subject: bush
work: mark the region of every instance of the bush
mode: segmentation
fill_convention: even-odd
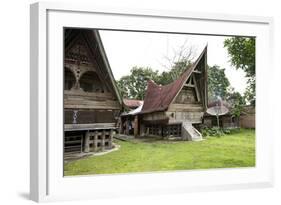
[[[201,131],[203,137],[211,136],[220,137],[224,135],[233,134],[238,133],[236,132],[240,132],[240,129],[239,128],[235,129],[224,128],[214,127],[210,128],[206,127],[204,128],[202,128]]]
[[[223,135],[224,135],[224,133],[222,129],[218,127],[213,127],[211,128],[206,128],[202,129],[202,135],[205,137],[210,136],[214,136],[219,137]]]

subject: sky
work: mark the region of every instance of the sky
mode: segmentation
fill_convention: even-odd
[[[243,94],[247,85],[244,71],[234,68],[229,61],[230,60],[226,48],[223,47],[224,40],[229,37],[220,36],[198,35],[178,34],[158,33],[142,32],[120,31],[113,31],[99,30],[111,69],[116,80],[119,80],[122,76],[130,74],[130,69],[135,66],[150,67],[154,70],[163,71],[168,71],[169,63],[167,59],[172,59],[177,51],[184,45],[188,48],[192,48],[194,54],[193,62],[199,56],[205,46],[208,45],[208,51],[207,60],[209,66],[218,65],[222,68],[225,68],[225,73],[232,87],[237,91]]]

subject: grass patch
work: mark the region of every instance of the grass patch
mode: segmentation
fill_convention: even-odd
[[[102,156],[93,156],[75,161],[69,162],[64,164],[64,172],[65,176],[74,175],[105,174],[118,173],[145,172],[198,169],[221,168],[246,167],[251,167],[255,166],[255,130],[246,129],[242,129],[238,132],[234,132],[230,134],[219,137],[206,137],[205,140],[199,142],[181,141],[174,142],[159,140],[145,141],[139,140],[125,141],[115,140],[115,142],[121,146],[119,150]]]

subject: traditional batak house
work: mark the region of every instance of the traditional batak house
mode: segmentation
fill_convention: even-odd
[[[64,86],[64,148],[65,154],[71,153],[94,152],[112,148],[112,144],[113,136],[117,128],[117,120],[122,109],[122,102],[111,70],[103,47],[101,39],[97,30],[77,29],[65,29],[64,36]]]
[[[148,84],[142,110],[138,116],[139,130],[140,135],[158,135],[166,137],[176,138],[186,140],[201,140],[202,138],[201,133],[195,128],[202,123],[203,115],[207,107],[207,47],[205,47],[203,51],[195,62],[184,71],[180,77],[170,84],[163,86],[155,84],[153,81],[148,81]]]

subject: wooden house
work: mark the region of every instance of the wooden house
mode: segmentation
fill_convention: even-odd
[[[101,150],[112,148],[112,139],[117,127],[117,120],[122,109],[122,102],[109,64],[103,46],[98,30],[80,29],[65,29],[64,34],[64,147],[65,153],[95,152]]]
[[[200,132],[195,128],[202,123],[204,113],[207,107],[207,48],[206,46],[196,61],[184,71],[180,77],[170,84],[164,86],[158,85],[152,81],[148,81],[148,84],[143,106],[137,120],[139,129],[139,135],[160,135],[164,137],[174,137],[186,140],[200,140],[202,137]]]
[[[141,111],[143,105],[143,101],[141,100],[128,99],[124,99],[123,101],[126,112],[123,112],[120,117],[121,122],[120,133],[122,134],[138,136],[138,125],[137,116]]]
[[[240,117],[239,119],[239,123],[241,128],[248,128],[255,129],[255,107],[250,105],[246,106],[244,106]]]

